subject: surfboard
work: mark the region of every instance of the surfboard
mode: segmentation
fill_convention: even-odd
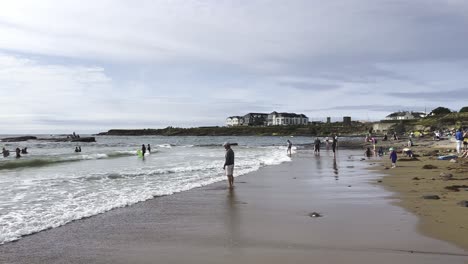
[[[143,157],[143,154],[141,150],[137,150],[137,156],[139,157]]]

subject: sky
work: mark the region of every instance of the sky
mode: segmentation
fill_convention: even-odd
[[[168,126],[188,127],[224,125],[226,117],[254,112],[292,112],[306,114],[311,121],[323,121],[329,116],[336,120],[349,115],[353,120],[378,121],[392,112],[402,110],[429,111],[441,105],[457,111],[468,103],[468,1],[462,0],[222,0],[146,0],[134,1],[112,0],[46,0],[36,1],[11,0],[2,2],[0,10],[0,134],[25,133],[99,132],[114,128],[160,128]]]

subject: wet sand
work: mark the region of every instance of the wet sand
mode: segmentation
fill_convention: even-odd
[[[379,172],[389,175],[383,178],[382,184],[390,191],[395,192],[396,204],[404,208],[421,218],[418,228],[421,232],[435,238],[448,241],[468,250],[468,208],[460,206],[458,203],[463,200],[468,200],[468,163],[468,159],[458,159],[457,163],[452,163],[447,160],[437,160],[437,155],[429,156],[419,156],[416,161],[408,159],[399,154],[404,159],[397,161],[398,168],[388,170],[384,167],[390,167],[389,161],[385,160],[384,165],[378,168]],[[448,140],[441,141],[421,140],[414,141],[418,145],[412,148],[416,154],[427,154],[439,149],[441,155],[445,155],[454,154],[455,143]],[[422,198],[423,195],[437,195],[442,199],[436,200],[427,200]],[[453,179],[445,180],[440,177],[440,173],[449,173],[453,175]],[[458,191],[445,188],[456,185],[461,186],[467,186],[466,188],[459,188]],[[432,165],[436,167],[432,169],[423,169],[423,165]]]
[[[296,154],[291,162],[277,166],[265,167],[258,171],[236,179],[236,188],[230,191],[223,182],[169,196],[161,197],[124,208],[119,209],[25,237],[18,241],[0,246],[0,263],[344,263],[468,263],[468,252],[446,242],[426,237],[417,232],[418,218],[397,206],[391,204],[391,194],[378,185],[371,184],[381,175],[365,169],[371,166],[353,154],[359,153],[341,150],[336,161],[326,152],[317,157],[306,151]],[[324,217],[315,218],[308,216],[313,212],[319,212]]]

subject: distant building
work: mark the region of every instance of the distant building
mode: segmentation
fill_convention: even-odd
[[[326,123],[329,123],[327,124],[331,123],[331,117],[327,117],[326,119]]]
[[[244,124],[244,117],[240,116],[231,116],[226,119],[226,126],[230,127],[235,126],[240,126]]]
[[[344,116],[343,119],[343,125],[347,126],[351,126],[351,117],[347,116]]]
[[[385,117],[387,118],[384,119],[389,120],[402,120],[419,119],[423,118],[426,116],[425,114],[421,112],[403,111],[398,111],[400,112],[395,112]]]
[[[307,125],[308,123],[308,116],[307,118],[304,114],[286,113],[279,113],[275,111],[268,115],[267,120],[267,124],[268,126],[277,125]]]
[[[267,125],[267,122],[268,114],[264,113],[249,113],[243,116],[244,121],[243,125],[250,126],[263,126]]]

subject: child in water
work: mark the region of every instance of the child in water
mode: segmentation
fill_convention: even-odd
[[[391,168],[395,168],[396,167],[397,155],[396,151],[392,148],[389,149],[390,153],[390,158],[392,162],[392,164]]]

